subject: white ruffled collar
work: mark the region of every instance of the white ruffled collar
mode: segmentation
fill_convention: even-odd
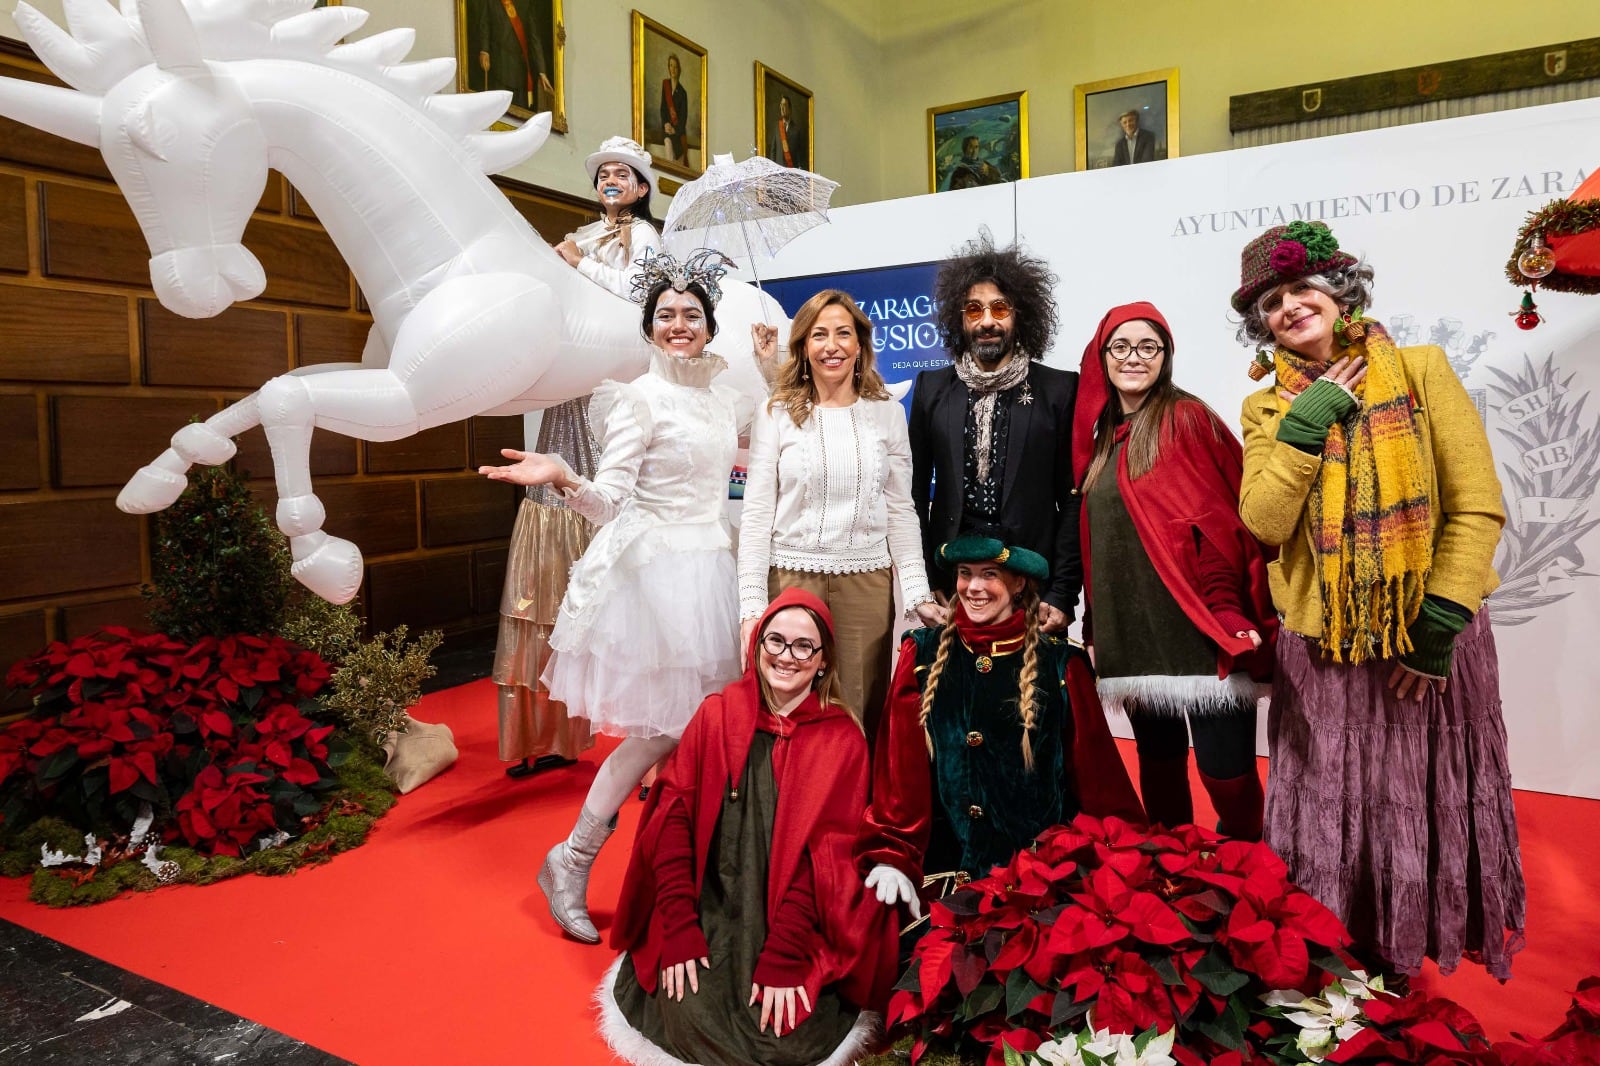
[[[708,388],[715,377],[728,367],[722,356],[707,352],[692,358],[684,358],[670,355],[658,348],[653,348],[651,369],[654,373],[671,383],[688,387]]]

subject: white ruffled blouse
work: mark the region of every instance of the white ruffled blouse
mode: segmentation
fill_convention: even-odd
[[[741,618],[758,617],[768,604],[768,575],[770,567],[835,574],[862,573],[894,565],[906,609],[931,600],[918,522],[910,495],[911,459],[905,413],[899,401],[859,399],[846,408],[813,408],[804,425],[796,426],[786,407],[758,406],[751,430],[747,483],[740,526],[739,574]]]
[[[731,538],[723,507],[741,428],[748,423],[748,401],[733,389],[711,382],[727,365],[721,357],[710,354],[687,360],[654,351],[650,372],[628,383],[605,381],[594,391],[590,414],[605,445],[593,480],[573,475],[577,487],[562,492],[565,504],[601,528],[571,571],[558,625],[565,644],[574,644],[588,629],[604,596],[624,583],[626,575],[663,552],[731,549]]]

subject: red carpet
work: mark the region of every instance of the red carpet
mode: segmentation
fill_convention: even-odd
[[[427,697],[416,717],[451,724],[462,754],[455,768],[401,801],[365,846],[326,865],[285,878],[248,877],[204,888],[178,887],[89,908],[55,912],[26,902],[26,881],[0,881],[0,916],[366,1066],[608,1061],[608,1051],[592,1034],[589,994],[612,955],[559,937],[533,881],[544,850],[568,829],[606,744],[577,765],[520,782],[507,780],[496,757],[494,689],[481,682]],[[1474,1010],[1496,1038],[1518,1030],[1541,1035],[1559,1022],[1578,978],[1600,971],[1600,909],[1593,906],[1593,871],[1600,869],[1600,803],[1519,791],[1518,808],[1530,898],[1528,949],[1515,960],[1516,978],[1503,987],[1468,965],[1449,978],[1429,975],[1424,986]],[[629,801],[616,839],[600,857],[591,893],[597,924],[606,932],[640,806]]]

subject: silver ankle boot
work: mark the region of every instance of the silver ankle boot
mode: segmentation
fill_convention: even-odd
[[[547,900],[552,917],[565,932],[577,940],[591,944],[600,944],[600,937],[589,916],[586,899],[587,887],[591,868],[600,850],[615,828],[616,817],[602,823],[586,806],[580,810],[579,818],[568,839],[554,846],[548,853],[538,874],[537,883]]]

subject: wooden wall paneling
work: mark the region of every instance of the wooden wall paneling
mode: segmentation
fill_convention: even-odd
[[[306,313],[295,313],[294,326],[296,345],[296,366],[302,366],[341,362],[359,362],[372,323],[370,318]]]
[[[38,404],[33,393],[0,395],[0,490],[33,490],[41,487]]]
[[[26,183],[23,177],[15,175],[0,175],[0,270],[24,274],[29,270],[28,249]]]
[[[8,688],[4,682],[5,674],[12,665],[37,653],[47,646],[50,640],[46,614],[44,610],[31,610],[26,612],[0,615],[0,715],[23,711],[30,705],[30,699],[25,693]]]
[[[151,628],[147,615],[147,602],[142,595],[134,595],[70,605],[60,610],[61,638],[67,640],[92,633],[107,626],[123,626],[131,629],[147,631]]]
[[[313,433],[310,454],[310,466],[313,477],[343,476],[356,474],[358,470],[358,445],[355,439],[328,430],[318,429]],[[258,427],[250,430],[235,439],[237,450],[233,463],[234,469],[253,479],[269,479],[275,476],[270,449],[263,430]]]
[[[60,498],[31,501],[0,501],[0,543],[7,549],[0,553],[0,597],[15,602],[76,592],[136,585],[142,580],[140,518],[117,511],[111,496],[100,498]]]
[[[385,631],[403,623],[414,629],[441,626],[465,619],[472,614],[471,552],[461,551],[420,558],[377,562],[368,567],[367,617],[372,632]]]
[[[410,437],[388,442],[370,442],[365,445],[367,474],[399,473],[466,469],[468,459],[467,426],[465,422],[454,422],[424,430]]]
[[[411,551],[417,548],[417,491],[415,482],[409,479],[365,480],[317,484],[315,491],[324,504],[327,517],[324,528],[330,533],[354,542],[366,557]],[[275,510],[275,497],[269,493],[263,501],[270,515]]]
[[[317,217],[313,208],[300,192],[289,183],[285,182],[288,188],[288,213],[292,217],[310,221],[316,221]]]
[[[170,312],[153,299],[139,300],[144,382],[148,385],[253,389],[290,368],[288,353],[289,316],[283,311],[235,306],[210,319],[189,319]]]
[[[149,249],[130,207],[119,191],[94,189],[43,180],[38,185],[42,255],[41,266],[45,276],[84,279],[149,289]]]
[[[351,285],[349,271],[332,240],[321,229],[287,223],[259,216],[252,219],[245,231],[244,243],[258,258],[267,273],[265,299],[347,309],[351,304]]]
[[[422,482],[423,543],[425,547],[442,547],[507,538],[511,533],[521,492],[518,488],[475,475],[427,479]]]
[[[218,410],[217,400],[207,397],[155,397],[120,395],[60,395],[52,398],[51,434],[55,484],[60,487],[122,486],[139,468],[151,462],[169,446],[171,437],[195,416],[207,417]]]
[[[255,210],[270,213],[284,213],[285,207],[287,182],[280,173],[274,170],[269,170],[267,180]]]
[[[552,244],[559,242],[568,234],[599,217],[599,205],[591,204],[586,207],[578,207],[536,199],[528,196],[508,193],[508,197],[515,208],[544,240]]]
[[[482,548],[473,551],[473,609],[479,614],[498,614],[508,561],[508,547]]]
[[[501,449],[508,448],[523,450],[534,443],[526,440],[523,415],[507,416],[479,416],[470,420],[471,447],[470,468],[474,470],[483,465],[499,465],[508,462],[501,454]]]
[[[0,283],[0,379],[107,384],[127,384],[130,380],[130,338],[128,298],[118,295],[72,291],[28,285]]]

